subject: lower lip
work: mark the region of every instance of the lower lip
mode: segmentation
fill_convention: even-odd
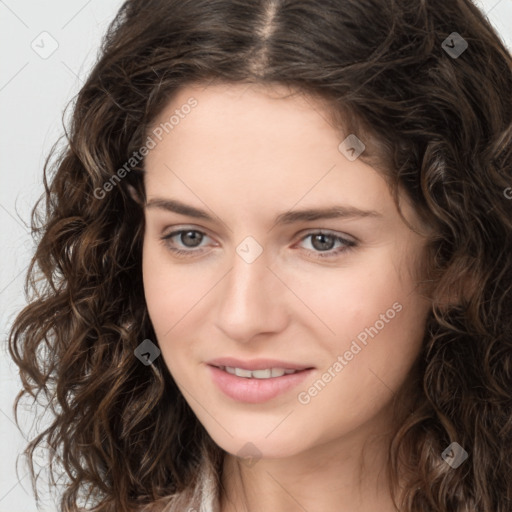
[[[304,381],[313,371],[313,369],[303,370],[293,374],[286,374],[280,377],[274,377],[266,379],[246,378],[230,374],[214,366],[208,365],[214,382],[226,395],[235,400],[248,403],[261,403],[269,400],[289,390]]]

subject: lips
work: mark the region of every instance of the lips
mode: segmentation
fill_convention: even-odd
[[[262,379],[258,378],[246,378],[231,374],[214,365],[207,364],[206,367],[214,384],[228,397],[238,402],[243,402],[253,404],[262,403],[271,400],[279,395],[284,394],[296,387],[314,374],[314,369],[303,369],[294,373],[286,374],[282,376]],[[289,364],[282,361],[271,361],[271,364]],[[239,360],[237,364],[242,363]],[[265,364],[269,363],[268,359]],[[302,365],[295,365],[299,367]]]

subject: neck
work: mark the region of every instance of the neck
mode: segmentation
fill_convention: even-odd
[[[355,510],[362,512],[397,512],[391,497],[387,467],[390,436],[379,434],[368,438],[361,429],[339,440],[328,442],[292,456],[283,458],[262,458],[252,465],[248,465],[238,458],[230,454],[225,455],[222,475],[221,512],[262,512],[270,510],[278,510],[284,512],[351,512]]]

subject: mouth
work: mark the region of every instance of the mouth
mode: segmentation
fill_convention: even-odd
[[[314,368],[285,368],[278,366],[273,366],[266,368],[250,369],[237,366],[215,365],[207,364],[211,380],[224,395],[235,401],[253,404],[267,402],[280,395],[284,395],[313,375]]]

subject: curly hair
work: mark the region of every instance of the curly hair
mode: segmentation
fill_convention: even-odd
[[[173,95],[187,84],[225,83],[284,84],[327,103],[334,123],[370,141],[362,157],[378,167],[389,183],[396,201],[400,186],[434,232],[427,244],[426,273],[432,307],[427,320],[421,353],[414,371],[413,397],[390,445],[389,462],[394,497],[400,472],[409,475],[400,505],[403,512],[511,512],[512,503],[512,200],[506,192],[512,185],[512,57],[482,12],[468,0],[127,0],[106,32],[97,62],[75,100],[66,136],[67,144],[55,160],[55,146],[44,165],[44,193],[32,211],[32,232],[38,243],[24,284],[29,304],[16,317],[9,336],[9,353],[19,368],[23,388],[14,403],[15,415],[24,396],[48,404],[52,412],[52,423],[26,446],[34,489],[33,450],[47,444],[53,485],[58,471],[69,480],[61,497],[61,510],[75,512],[93,500],[93,512],[159,510],[193,488],[200,465],[208,464],[219,472],[222,452],[194,415],[160,357],[146,367],[133,355],[143,339],[156,339],[145,305],[141,266],[144,214],[130,191],[131,186],[144,197],[144,160],[134,157],[147,139],[149,128]],[[439,456],[454,440],[468,451],[470,459],[454,471]],[[456,38],[468,45],[458,56],[449,52]]]

